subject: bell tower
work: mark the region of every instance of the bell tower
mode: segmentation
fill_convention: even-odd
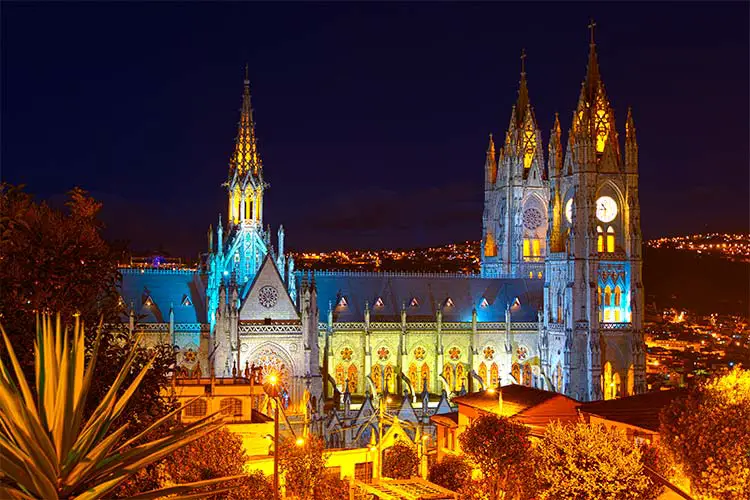
[[[481,273],[485,277],[512,277],[542,279],[546,252],[547,213],[549,190],[545,169],[541,135],[529,97],[525,68],[526,55],[524,50],[521,56],[521,71],[517,101],[511,112],[511,117],[504,142],[496,159],[494,142],[491,136],[485,164],[485,202],[483,220],[482,259]]]
[[[637,145],[632,115],[629,110],[626,124],[625,157],[621,155],[615,115],[600,75],[592,22],[587,72],[573,116],[564,158],[561,151],[559,119],[555,120],[549,148],[550,193],[547,243],[550,253],[546,261],[544,336],[550,352],[542,362],[542,368],[549,374],[555,389],[581,400],[609,399],[645,391],[645,363],[642,335],[643,291],[641,275],[642,261],[638,185]]]

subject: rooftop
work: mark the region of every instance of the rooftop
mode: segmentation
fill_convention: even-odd
[[[598,416],[603,418],[653,431],[659,431],[659,415],[661,410],[677,398],[686,395],[688,391],[681,389],[651,392],[612,400],[585,403],[579,406],[580,411]]]

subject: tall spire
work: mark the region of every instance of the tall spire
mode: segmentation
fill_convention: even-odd
[[[252,175],[257,175],[262,167],[260,159],[257,150],[257,144],[255,132],[255,123],[253,117],[253,111],[251,101],[250,84],[248,72],[248,65],[245,66],[244,87],[240,120],[238,127],[238,132],[235,144],[235,149],[230,161],[231,168],[241,175],[248,173]]]
[[[523,49],[520,57],[521,61],[521,68],[518,97],[515,108],[516,112],[516,123],[519,127],[523,124],[526,112],[529,105],[529,97],[526,78],[525,65],[526,54],[525,49]]]
[[[585,89],[586,97],[591,103],[594,99],[598,84],[600,83],[600,76],[594,35],[594,31],[596,24],[592,18],[588,26],[590,33],[590,47],[585,85]]]
[[[493,186],[496,182],[497,176],[497,171],[498,165],[496,159],[495,150],[495,146],[492,133],[489,133],[489,143],[488,148],[486,154],[486,161],[485,166],[488,184]]]

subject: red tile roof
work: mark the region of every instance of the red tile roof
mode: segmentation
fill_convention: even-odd
[[[659,428],[659,415],[661,410],[677,398],[686,395],[688,391],[681,389],[659,391],[604,401],[597,401],[583,404],[578,407],[580,411],[598,416],[605,419],[630,425],[657,432]]]

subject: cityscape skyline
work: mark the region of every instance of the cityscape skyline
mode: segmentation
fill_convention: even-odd
[[[564,139],[585,70],[589,15],[596,19],[601,69],[621,128],[631,104],[641,145],[643,233],[645,238],[709,231],[726,232],[747,230],[747,121],[739,110],[747,110],[747,16],[734,15],[747,6],[638,6],[620,16],[612,6],[578,6],[562,11],[550,6],[531,29],[490,30],[490,20],[500,10],[524,12],[520,6],[501,4],[460,9],[456,6],[348,6],[330,13],[325,6],[296,6],[287,17],[269,5],[240,6],[203,10],[182,6],[159,6],[146,18],[138,17],[138,8],[118,10],[117,6],[81,6],[59,10],[70,33],[46,54],[44,65],[33,63],[59,28],[34,14],[54,12],[55,6],[10,6],[3,17],[4,55],[3,142],[4,180],[26,184],[28,191],[53,202],[77,184],[103,201],[109,239],[129,239],[133,250],[153,250],[162,245],[173,254],[191,257],[206,246],[195,226],[208,228],[226,208],[222,186],[233,139],[244,64],[249,64],[260,147],[270,185],[266,209],[271,227],[286,224],[289,248],[302,251],[353,248],[423,247],[480,238],[483,162],[488,132],[501,137],[516,97],[521,49],[525,48],[529,88],[546,149],[554,113],[559,111]],[[252,34],[201,27],[199,12],[232,25],[250,14],[269,21]],[[133,40],[118,28],[93,22],[110,16],[132,19],[141,35]],[[207,47],[169,45],[169,35],[181,35],[188,25]],[[68,127],[54,132],[37,124],[44,112],[65,119]],[[165,43],[166,60],[148,51],[149,43]],[[721,86],[723,107],[706,97],[714,87]],[[159,22],[171,14],[184,24],[174,29]],[[372,42],[373,31],[388,30],[380,45]],[[303,22],[308,18],[325,20],[317,30]],[[677,11],[682,23],[662,23]],[[93,36],[102,43],[79,51]],[[30,156],[35,147],[55,154]]]

